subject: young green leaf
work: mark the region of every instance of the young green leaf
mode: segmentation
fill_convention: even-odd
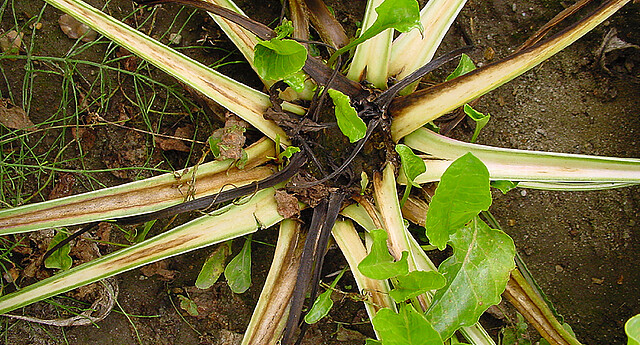
[[[445,286],[447,280],[440,273],[433,271],[425,272],[427,271],[413,271],[405,275],[396,276],[397,283],[394,289],[390,291],[390,295],[395,301],[399,303],[415,297],[428,291],[431,290],[439,289]]]
[[[211,135],[208,139],[208,144],[211,151],[214,157],[215,158],[216,158],[220,157],[221,153],[220,144],[223,140],[219,137]]]
[[[399,154],[401,161],[402,170],[409,183],[414,186],[419,188],[421,186],[414,182],[415,178],[426,171],[426,166],[423,160],[414,153],[411,148],[403,144],[399,144],[395,146],[395,151]]]
[[[362,171],[361,174],[361,179],[360,184],[361,188],[360,195],[364,195],[367,187],[369,183],[369,179],[365,171]]]
[[[189,298],[185,296],[181,295],[177,295],[180,301],[180,308],[186,311],[189,315],[194,316],[194,317],[199,315],[198,308],[195,302]]]
[[[242,249],[238,255],[231,260],[225,269],[224,272],[226,278],[229,286],[234,293],[244,293],[251,286],[251,238],[246,239]]]
[[[283,81],[288,85],[295,91],[300,93],[304,91],[305,89],[305,83],[306,77],[307,77],[305,73],[301,71],[292,74],[288,76],[283,78]]]
[[[490,182],[490,186],[498,189],[504,194],[517,187],[518,183],[519,182],[514,182],[506,180],[496,180]]]
[[[392,28],[402,32],[406,32],[416,28],[422,32],[423,28],[420,19],[419,6],[416,0],[386,0],[376,8],[377,17],[374,23],[357,38],[335,52],[328,61],[329,66],[334,63],[337,57],[385,30]]]
[[[292,22],[292,21],[285,19],[282,23],[274,29],[275,32],[277,36],[276,38],[278,39],[282,39],[286,37],[289,37],[294,32],[294,28]]]
[[[515,247],[512,239],[502,231],[492,229],[476,215],[471,222],[451,236],[450,244],[453,248],[453,255],[439,266],[438,271],[443,274],[447,282],[444,288],[438,290],[434,296],[432,303],[426,314],[427,318],[444,339],[448,338],[460,327],[473,325],[477,322],[481,314],[489,307],[500,302],[500,297],[505,288],[511,272],[514,268]]]
[[[224,271],[227,258],[231,253],[231,241],[227,241],[219,245],[206,260],[195,282],[195,286],[200,289],[208,289],[216,283],[220,276]]]
[[[628,341],[627,345],[640,345],[640,314],[638,314],[628,320],[625,325],[625,331],[628,337]]]
[[[371,249],[368,255],[359,263],[358,268],[362,274],[370,278],[382,280],[401,275],[408,274],[408,269],[407,252],[403,252],[400,260],[396,262],[389,252],[387,246],[387,241],[388,235],[384,229],[375,229],[370,232],[373,242]]]
[[[290,159],[294,153],[300,152],[301,149],[299,147],[293,146],[288,146],[283,152],[278,155],[278,157],[281,161],[284,158]]]
[[[333,290],[339,281],[346,271],[346,266],[336,277],[328,289],[320,295],[317,298],[311,308],[305,316],[304,320],[308,324],[312,324],[317,322],[328,314],[331,309],[333,305],[333,301],[331,297]]]
[[[491,203],[491,196],[489,178],[489,172],[482,162],[469,152],[453,162],[442,175],[440,183],[436,190],[428,209],[425,227],[427,236],[431,244],[437,246],[441,251],[445,248],[450,236],[472,219],[481,211],[487,211]]]
[[[443,344],[442,339],[438,333],[425,317],[423,314],[416,311],[411,304],[402,304],[398,313],[396,313],[390,309],[386,308],[380,309],[372,320],[372,323],[379,337],[384,345],[434,345]]]
[[[334,290],[328,289],[317,297],[308,313],[305,315],[304,319],[307,324],[313,324],[317,322],[328,314],[332,307],[333,303],[331,295]]]
[[[367,128],[366,125],[362,119],[358,117],[357,111],[350,105],[350,97],[341,92],[333,89],[329,89],[328,92],[335,106],[335,113],[338,126],[342,132],[344,134],[348,137],[351,143],[353,143],[365,137]]]
[[[381,341],[373,339],[366,339],[365,345],[383,345],[383,343]]]
[[[307,50],[303,45],[295,41],[288,39],[281,39],[275,38],[268,41],[261,41],[254,47],[254,65],[259,76],[266,80],[279,80],[284,79],[302,70],[307,58]]]
[[[445,80],[448,81],[472,71],[476,69],[475,65],[469,56],[465,54],[462,54],[459,63],[456,68]]]
[[[51,254],[44,262],[46,268],[58,269],[63,270],[68,270],[72,265],[73,259],[69,256],[70,250],[70,244],[66,244]],[[51,249],[60,242],[69,237],[63,232],[58,232],[53,238],[50,243],[47,250]]]
[[[475,143],[478,136],[483,127],[487,124],[490,119],[490,114],[484,114],[477,111],[467,104],[464,104],[464,110],[465,114],[475,121],[476,125],[473,135],[470,142]]]

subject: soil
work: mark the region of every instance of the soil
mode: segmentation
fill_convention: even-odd
[[[503,195],[496,191],[491,210],[513,240],[538,283],[584,344],[626,344],[623,325],[628,318],[640,312],[640,272],[636,259],[640,249],[640,186],[596,192],[559,192],[517,189]],[[612,75],[600,68],[595,54],[608,30],[615,28],[621,40],[640,45],[640,4],[629,4],[605,23],[546,62],[482,98],[475,108],[493,117],[478,139],[478,143],[513,148],[624,157],[640,157],[639,139],[640,127],[640,85],[629,74]],[[37,326],[28,322],[3,320],[1,342],[8,344],[236,344],[248,322],[270,264],[277,232],[270,228],[253,237],[261,243],[253,246],[253,284],[245,294],[234,295],[222,281],[203,293],[192,288],[200,266],[211,248],[168,259],[165,267],[173,276],[143,274],[139,269],[118,276],[120,291],[117,310],[96,326],[62,328]],[[470,0],[462,12],[455,28],[449,32],[439,54],[464,44],[462,32],[466,32],[479,49],[471,57],[481,65],[506,56],[563,8],[561,2],[542,0]],[[200,158],[182,153],[149,150],[146,136],[116,127],[100,127],[91,134],[95,143],[86,156],[86,170],[140,164],[184,167]],[[361,303],[349,298],[355,283],[345,276],[338,287],[347,293],[336,297],[336,305],[328,318],[310,328],[303,344],[363,344],[365,336],[373,336]],[[28,108],[22,100],[32,96],[28,117],[36,124],[46,121],[61,102],[60,76],[37,76],[31,86],[23,88],[26,61],[1,59],[4,78],[0,84],[1,97],[11,97],[17,106]],[[46,6],[41,20],[43,27],[35,33],[33,55],[64,57],[74,44],[58,27],[59,11]],[[219,28],[199,11],[188,20],[180,46],[195,45],[196,40],[208,34],[216,47],[232,51],[233,46],[222,38]],[[202,129],[196,138],[203,140],[221,124],[199,111],[186,115],[159,119],[151,117],[165,133],[190,123]],[[122,84],[122,92],[115,93],[103,115],[110,122],[128,114],[134,119],[128,125],[145,128],[140,118],[128,111],[133,108],[123,95],[134,95],[136,91],[116,74],[112,84]],[[4,6],[1,27],[6,31],[40,13],[41,1],[7,1]],[[271,24],[280,12],[280,1],[237,1],[250,17]],[[365,0],[346,2],[328,1],[351,35],[364,10]],[[186,22],[190,10],[177,14],[178,6],[165,6],[145,29],[160,35],[176,18],[176,23]],[[613,71],[637,70],[640,65],[640,50],[627,49],[622,56],[607,62]],[[245,64],[230,64],[218,70],[257,88],[260,82]],[[227,54],[220,49],[183,49],[193,58],[211,65]],[[151,172],[115,176],[107,172],[93,175],[102,185],[111,186],[146,176]],[[193,317],[179,307],[178,295],[187,295],[202,308],[201,316]],[[126,0],[112,0],[106,10],[119,18],[131,12],[132,5]],[[100,61],[109,47],[102,43],[80,54],[83,59]],[[336,272],[344,264],[337,249],[328,253],[326,273]],[[96,74],[96,68],[82,66],[76,73],[79,86]],[[78,193],[98,187],[85,180],[72,184],[69,193]],[[493,335],[507,322],[491,315],[485,321]],[[40,304],[25,309],[25,313],[43,315],[53,307]],[[472,134],[471,125],[464,121],[454,134],[467,139]],[[172,79],[152,68],[151,76],[173,85]],[[52,132],[42,138],[53,143],[60,133]],[[183,112],[174,98],[168,108]],[[39,189],[34,174],[30,191]],[[234,254],[240,250],[242,241],[235,241]],[[232,53],[231,60],[243,60],[239,53]],[[94,0],[89,3],[101,7],[105,2]],[[46,198],[50,185],[40,195]],[[45,70],[46,62],[35,67]],[[22,91],[32,88],[31,94]]]

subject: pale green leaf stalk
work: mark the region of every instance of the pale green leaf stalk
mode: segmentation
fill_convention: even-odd
[[[290,219],[285,219],[280,224],[279,234],[273,260],[263,288],[242,341],[242,345],[256,344],[273,345],[279,340],[286,324],[289,308],[283,307],[288,305],[294,290],[300,257],[304,243],[304,237],[300,233],[300,223]]]
[[[388,74],[389,77],[395,76],[398,79],[402,79],[422,66],[431,61],[442,40],[462,8],[463,8],[467,0],[429,0],[420,12],[421,23],[424,28],[424,32],[421,36],[420,32],[414,31],[403,33],[394,40],[391,51]]]
[[[263,139],[246,150],[249,160],[244,170],[234,169],[232,160],[216,161],[185,169],[177,174],[166,174],[113,187],[34,204],[30,204],[0,211],[0,235],[10,234],[119,218],[139,214],[148,213],[181,203],[193,192],[192,197],[200,197],[219,192],[224,188],[228,189],[231,184],[241,186],[270,176],[273,172],[271,168],[257,166],[267,161],[266,157],[276,155],[273,142]]]
[[[341,251],[345,257],[358,286],[359,292],[369,297],[365,302],[365,308],[371,320],[380,308],[389,308],[395,311],[395,304],[388,294],[390,289],[387,281],[371,279],[363,275],[358,269],[358,265],[367,255],[366,250],[358,234],[350,220],[336,222],[332,230],[332,234]]]
[[[259,40],[254,34],[234,23],[222,17],[209,13],[209,16],[217,23],[234,45],[243,55],[252,68],[255,70],[254,61],[254,48]],[[239,14],[246,16],[244,12],[231,0],[203,0],[203,1],[233,10]],[[269,87],[270,83],[264,83]]]
[[[201,217],[138,244],[101,257],[95,260],[78,266],[26,287],[16,292],[0,297],[0,314],[9,312],[16,309],[44,299],[150,263],[255,232],[260,228],[268,228],[283,219],[277,212],[277,206],[274,195],[275,189],[269,188],[261,191],[250,197],[245,198],[244,203],[225,207],[216,215]]]
[[[52,5],[81,21],[106,37],[207,96],[222,105],[248,122],[273,140],[278,134],[284,144],[289,144],[288,138],[282,129],[271,121],[264,119],[262,115],[270,105],[269,99],[267,95],[235,81],[204,65],[137,31],[95,8],[79,0],[46,0]],[[302,108],[288,103],[284,105],[287,110],[300,114],[305,113]]]
[[[366,78],[371,83],[376,87],[382,89],[386,89],[387,85],[388,63],[391,50],[391,44],[393,37],[393,29],[387,29],[376,36],[357,46],[347,76],[350,79],[359,82]],[[384,0],[368,0],[363,21],[362,32],[371,27],[377,18],[377,14],[375,10]]]
[[[519,181],[518,187],[528,187],[527,182],[533,182],[535,187],[540,188],[545,186],[540,182],[552,182],[555,189],[560,189],[571,190],[573,182],[577,190],[587,190],[591,187],[609,188],[640,183],[640,159],[603,157],[573,154],[555,153],[499,148],[462,142],[445,137],[423,128],[416,131],[405,138],[405,144],[415,149],[430,154],[425,160],[427,171],[423,174],[417,177],[415,181],[420,184],[439,180],[443,173],[452,161],[470,151],[487,166],[492,180],[502,180]],[[554,183],[560,181],[565,184]]]
[[[412,94],[396,99],[389,109],[394,116],[392,127],[392,137],[397,141],[431,121],[500,86],[529,70],[571,44],[607,19],[630,0],[609,0],[596,11],[581,21],[571,26],[557,35],[530,48],[517,53],[499,62],[481,67],[463,76],[428,89],[418,91]]]

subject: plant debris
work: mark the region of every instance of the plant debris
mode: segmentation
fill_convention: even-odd
[[[4,35],[0,37],[0,47],[3,53],[18,55],[21,48],[24,35],[23,33],[19,33],[15,30],[11,30]]]
[[[24,129],[28,131],[35,131],[34,125],[32,121],[28,118],[26,112],[21,108],[17,106],[12,104],[9,99],[0,99],[0,123],[8,128],[13,129]]]
[[[83,23],[77,20],[73,17],[67,14],[60,16],[59,21],[58,21],[61,29],[68,37],[72,39],[76,39],[80,38],[84,42],[90,42],[96,39],[98,34],[93,30]]]

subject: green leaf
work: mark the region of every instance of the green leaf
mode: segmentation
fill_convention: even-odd
[[[472,71],[476,69],[475,65],[469,56],[465,54],[462,54],[458,65],[454,71],[444,80],[448,81],[458,77]]]
[[[301,44],[289,39],[281,39],[275,38],[268,41],[259,41],[254,49],[254,63],[256,70],[260,77],[266,80],[279,80],[284,79],[302,70],[307,58],[307,49]]]
[[[419,29],[422,33],[423,29],[420,20],[419,5],[417,1],[413,0],[386,0],[375,9],[377,16],[376,21],[367,31],[374,31],[375,33],[372,37],[381,32],[389,28],[393,28],[401,32],[407,32],[413,29]]]
[[[284,158],[290,159],[294,153],[300,152],[302,150],[298,147],[294,146],[288,146],[283,152],[278,155],[278,157],[281,161]]]
[[[450,235],[463,226],[477,215],[481,211],[487,211],[491,203],[491,197],[489,179],[489,172],[482,162],[470,153],[468,153],[453,162],[443,174],[428,209],[425,227],[427,236],[431,244],[437,246],[441,251],[445,248]]]
[[[369,183],[369,180],[367,175],[365,171],[362,171],[361,174],[361,179],[360,183],[361,189],[360,195],[364,195],[367,187]]]
[[[628,341],[627,345],[640,345],[640,314],[638,314],[628,320],[625,325],[625,331],[628,337]]]
[[[384,229],[375,229],[370,232],[373,242],[371,249],[368,255],[359,263],[358,268],[364,276],[374,279],[382,280],[401,275],[408,274],[408,262],[407,260],[408,252],[403,252],[400,260],[396,262],[389,252],[387,246],[387,241],[388,235]]]
[[[332,307],[333,303],[331,296],[333,290],[329,289],[317,297],[308,313],[305,315],[304,319],[307,324],[313,324],[317,322],[328,314]]]
[[[216,248],[209,256],[205,262],[195,282],[195,286],[200,289],[208,289],[216,283],[220,276],[224,271],[227,258],[231,253],[231,241],[227,241]]]
[[[283,78],[283,81],[288,85],[295,91],[298,92],[303,92],[305,89],[305,85],[306,75],[303,71],[299,71],[295,73]]]
[[[490,119],[490,114],[484,114],[477,111],[467,104],[464,104],[464,110],[465,114],[471,118],[476,122],[476,126],[471,141],[474,144],[482,128],[487,124]]]
[[[251,286],[251,240],[249,237],[245,242],[243,247],[239,254],[230,261],[224,271],[225,277],[229,286],[234,293],[244,293]]]
[[[402,32],[406,32],[417,27],[422,33],[423,29],[420,20],[420,15],[419,6],[416,0],[386,0],[375,9],[377,13],[377,17],[375,22],[357,38],[335,52],[329,60],[328,64],[331,66],[338,56],[382,32],[387,29],[393,28]]]
[[[73,259],[69,256],[70,250],[70,244],[66,244],[51,254],[44,262],[46,268],[65,270],[68,270],[72,265]],[[52,249],[56,245],[68,237],[66,233],[62,232],[58,232],[53,238],[50,243],[47,249],[48,250]]]
[[[439,289],[445,286],[447,280],[440,273],[433,271],[425,272],[427,271],[412,271],[406,275],[396,276],[397,283],[394,289],[390,291],[390,295],[395,301],[399,303],[415,297],[430,290]]]
[[[194,302],[189,298],[185,296],[181,295],[177,295],[180,301],[180,308],[186,311],[189,315],[194,316],[194,317],[199,315],[198,308],[195,302]]]
[[[399,314],[387,308],[379,310],[371,322],[384,345],[434,345],[443,344],[441,337],[425,317],[424,315],[416,311],[411,304],[405,304],[400,306]]]
[[[348,137],[351,143],[353,143],[363,138],[366,133],[367,127],[363,120],[359,118],[357,112],[350,104],[350,97],[341,92],[333,89],[329,89],[328,92],[335,106],[335,113],[338,126],[344,135]]]
[[[426,171],[426,166],[423,160],[414,153],[411,148],[403,144],[399,144],[395,146],[396,152],[400,155],[402,170],[409,183],[416,187],[420,188],[420,185],[414,182],[415,178]]]
[[[383,345],[383,343],[382,342],[378,340],[372,339],[368,338],[370,339],[366,339],[365,345]]]
[[[307,324],[312,324],[317,322],[328,314],[332,307],[333,303],[331,296],[333,290],[339,281],[346,271],[347,267],[344,268],[333,281],[329,288],[323,293],[317,297],[308,313],[306,314],[304,319]]]
[[[500,296],[504,290],[511,272],[514,268],[515,247],[512,239],[502,231],[493,229],[476,216],[470,223],[452,235],[450,243],[453,248],[453,255],[442,263],[438,269],[443,274],[447,281],[446,286],[435,293],[431,306],[425,315],[444,339],[448,339],[459,327],[474,325],[480,316],[487,308],[500,302]]]
[[[518,183],[519,182],[514,182],[506,180],[496,180],[490,182],[490,186],[498,189],[504,194],[517,187]]]
[[[214,136],[213,135],[208,138],[208,144],[211,151],[214,157],[216,158],[220,157],[221,152],[220,145],[221,141],[222,141],[220,137]]]

